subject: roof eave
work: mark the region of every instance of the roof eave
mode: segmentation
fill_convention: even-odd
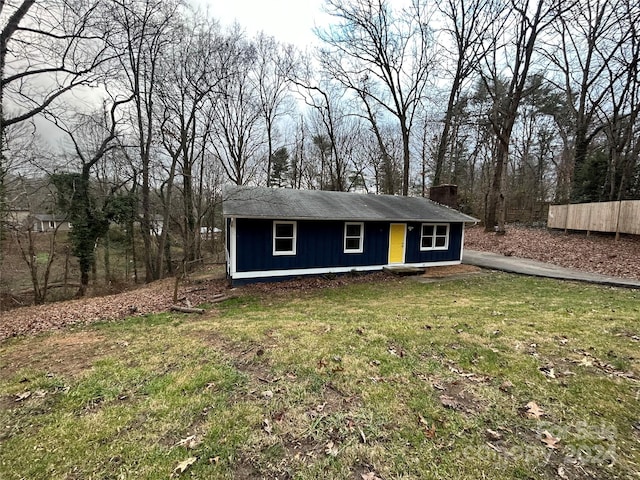
[[[248,219],[302,221],[331,221],[364,222],[409,222],[422,223],[429,222],[452,223],[477,223],[480,221],[472,217],[468,219],[462,219],[424,218],[373,218],[351,217],[342,217],[290,216],[266,215],[248,215],[233,213],[223,213],[223,217],[228,218],[239,218]]]

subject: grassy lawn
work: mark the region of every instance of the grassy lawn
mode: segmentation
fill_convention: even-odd
[[[424,284],[408,279],[356,284],[344,287],[269,295],[245,292],[200,316],[166,314],[99,324],[0,344],[0,478],[5,479],[277,478],[322,479],[640,479],[640,292],[497,274]]]

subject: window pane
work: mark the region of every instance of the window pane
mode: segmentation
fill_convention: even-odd
[[[345,243],[346,245],[346,250],[359,250],[360,248],[360,239],[358,238],[347,238]]]
[[[422,240],[422,248],[431,248],[432,246],[432,237],[423,237]]]
[[[276,239],[275,242],[275,251],[280,252],[285,252],[292,251],[293,249],[293,240],[291,239]]]
[[[436,237],[435,246],[438,247],[444,247],[446,244],[446,237]]]
[[[438,225],[436,231],[436,235],[441,236],[446,236],[447,232],[447,226],[445,225]]]
[[[293,224],[276,224],[276,237],[281,238],[281,237],[285,237],[292,238],[293,236]]]
[[[349,237],[360,237],[361,225],[357,224],[347,224],[346,227],[346,235]]]
[[[423,225],[422,235],[425,236],[432,236],[433,234],[433,225]]]

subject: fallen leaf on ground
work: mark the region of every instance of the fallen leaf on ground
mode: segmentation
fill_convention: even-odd
[[[424,428],[425,436],[428,438],[435,438],[436,434],[436,429],[435,424],[431,424],[421,415],[419,415],[419,422]]]
[[[553,449],[557,449],[559,445],[557,445],[560,441],[560,439],[553,436],[552,434],[545,430],[542,433],[541,441],[545,444],[547,448]]]
[[[529,418],[534,419],[538,419],[542,417],[545,413],[543,409],[538,406],[535,402],[532,401],[526,404],[527,411],[526,409],[526,416]]]
[[[266,433],[270,435],[272,434],[272,426],[270,421],[268,420],[270,419],[264,419],[263,422],[263,428]]]
[[[377,476],[375,472],[369,472],[365,473],[362,473],[361,476],[362,480],[382,480],[381,478]]]
[[[553,367],[540,367],[539,370],[541,373],[549,378],[554,379],[556,378],[555,372]]]
[[[499,453],[501,453],[502,452],[500,448],[497,446],[489,442],[486,442],[486,445],[493,450]]]
[[[428,425],[425,429],[425,434],[426,438],[432,439],[436,437],[436,429],[435,424],[432,424],[429,428]]]
[[[330,456],[336,457],[338,455],[339,451],[332,441],[330,441],[326,444],[325,449],[325,453]]]
[[[201,443],[202,443],[201,440],[198,440],[196,435],[191,435],[177,442],[174,446],[182,446],[188,449],[192,449],[196,447]]]
[[[18,402],[28,399],[31,395],[31,391],[27,391],[20,394],[16,395],[15,401]]]
[[[507,380],[503,382],[499,387],[500,390],[506,393],[510,393],[514,386],[512,382]]]
[[[486,429],[487,437],[492,441],[497,441],[502,440],[503,436],[501,433],[491,429]]]
[[[197,457],[190,457],[178,463],[177,467],[173,470],[172,476],[177,476],[183,473],[192,465],[197,461]]]
[[[440,397],[440,401],[443,406],[447,408],[456,409],[460,406],[459,402],[458,402],[453,398],[449,396],[445,395],[441,395]]]
[[[569,480],[569,478],[566,474],[564,467],[561,465],[560,465],[557,470],[558,476],[563,480]]]
[[[585,356],[579,362],[575,362],[580,366],[589,367],[593,366],[593,361],[589,359],[589,358]]]

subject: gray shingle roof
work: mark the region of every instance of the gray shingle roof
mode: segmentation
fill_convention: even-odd
[[[306,219],[352,221],[399,221],[438,222],[477,222],[477,219],[421,197],[408,197],[310,190],[278,189],[259,187],[245,187],[230,186],[224,188],[223,201],[223,215],[229,217],[281,219],[301,220]]]

